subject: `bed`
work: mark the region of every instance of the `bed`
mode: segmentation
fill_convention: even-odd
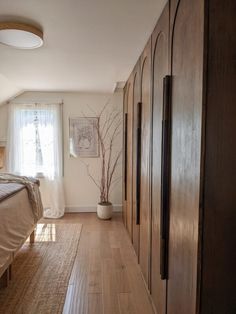
[[[11,276],[11,264],[17,252],[21,247],[30,235],[31,244],[34,240],[34,229],[38,221],[42,216],[43,211],[42,206],[39,189],[39,181],[23,177],[13,176],[8,174],[3,176],[1,173],[0,178],[0,286],[6,286]]]

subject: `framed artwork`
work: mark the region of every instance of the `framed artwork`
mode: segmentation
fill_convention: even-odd
[[[6,141],[4,140],[0,140],[0,169],[4,168],[5,167],[5,163],[6,147]]]
[[[0,169],[4,168],[5,154],[5,147],[1,146],[0,147]]]
[[[99,157],[99,144],[97,128],[98,128],[99,118],[95,117],[70,117],[69,120],[69,130],[70,156],[75,157]]]

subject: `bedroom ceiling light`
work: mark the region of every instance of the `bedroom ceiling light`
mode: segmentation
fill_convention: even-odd
[[[0,22],[0,43],[16,48],[23,49],[33,49],[41,47],[43,44],[43,32],[39,29],[34,26],[27,24],[22,23],[6,22]]]

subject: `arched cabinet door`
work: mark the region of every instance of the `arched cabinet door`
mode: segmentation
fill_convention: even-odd
[[[152,89],[153,93],[152,102],[152,145],[151,150],[152,154],[151,163],[151,172],[152,192],[151,203],[152,212],[151,261],[151,294],[157,313],[162,314],[166,313],[166,280],[161,280],[160,270],[161,266],[161,256],[160,252],[161,248],[161,187],[162,161],[162,130],[163,108],[163,79],[168,73],[168,41],[169,19],[169,7],[167,4],[160,18],[152,35],[152,76],[153,80]]]
[[[169,251],[169,267],[167,313],[170,314],[176,314],[176,312],[183,314],[196,314],[197,278],[198,245],[199,207],[200,168],[201,152],[201,142],[203,67],[203,33],[204,1],[175,0],[171,2],[170,25],[171,55],[172,95],[172,123],[171,156],[170,201]]]
[[[138,137],[138,107],[141,99],[140,82],[140,62],[138,61],[133,71],[133,163],[132,167],[133,173],[133,189],[132,198],[133,202],[132,209],[133,213],[132,218],[132,226],[133,224],[132,232],[133,246],[139,261],[139,217],[137,199],[138,195],[137,194],[137,186],[139,181],[138,174],[139,176],[138,166],[137,161],[138,163],[138,149],[137,145]]]
[[[151,40],[149,40],[148,44],[147,44],[141,57],[141,126],[141,152],[140,165],[141,169],[140,184],[140,243],[139,260],[143,275],[147,285],[149,286],[150,267],[150,136],[151,114]]]
[[[132,73],[128,81],[127,100],[127,184],[126,205],[126,213],[127,229],[129,234],[132,240],[132,196],[133,174],[132,167],[133,151],[132,147],[133,143],[133,82]]]

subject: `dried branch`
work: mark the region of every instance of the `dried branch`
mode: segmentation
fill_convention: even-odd
[[[111,183],[110,193],[112,193],[118,183],[122,178],[122,176],[119,177],[113,180],[112,185]]]
[[[120,130],[122,123],[121,112],[116,111],[112,111],[104,117],[105,111],[109,103],[109,100],[103,107],[98,116],[98,124],[94,126],[96,130],[98,138],[100,149],[101,173],[100,182],[98,182],[90,172],[89,165],[84,163],[86,167],[88,176],[100,190],[100,202],[108,202],[111,186],[115,184],[119,180],[113,178],[116,169],[121,155],[121,151],[114,153],[114,142],[121,132]],[[88,106],[93,113],[95,112],[88,104]],[[90,121],[88,117],[88,121]]]
[[[103,140],[105,140],[108,133],[110,129],[114,123],[117,118],[119,117],[120,113],[121,112],[117,112],[111,119],[111,120],[107,127],[104,135],[103,136]]]
[[[100,191],[100,185],[99,184],[94,178],[91,174],[89,168],[89,164],[86,164],[84,161],[80,160],[85,166],[86,168],[87,174],[94,183],[98,188]]]

